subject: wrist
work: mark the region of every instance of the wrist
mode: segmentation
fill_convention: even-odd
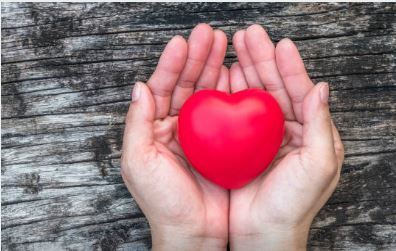
[[[231,249],[236,251],[241,250],[275,250],[273,251],[282,250],[306,250],[307,240],[308,239],[309,228],[289,229],[280,229],[268,228],[268,230],[262,232],[243,234],[230,234],[230,243]]]
[[[177,250],[207,250],[209,251],[226,250],[228,239],[219,237],[205,235],[204,233],[199,233],[186,229],[170,226],[163,226],[159,227],[151,227],[152,243],[152,248],[154,251]]]

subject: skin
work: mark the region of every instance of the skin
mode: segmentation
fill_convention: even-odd
[[[290,39],[283,39],[275,47],[264,29],[258,25],[252,25],[246,30],[239,31],[233,38],[233,43],[240,63],[232,66],[230,71],[231,87],[233,91],[260,86],[268,91],[276,98],[282,109],[286,118],[284,142],[269,169],[255,180],[241,189],[231,191],[230,198],[230,242],[233,250],[305,250],[309,228],[314,217],[333,192],[338,182],[344,156],[344,152],[340,137],[331,120],[327,99],[329,90],[326,83],[313,84],[309,77],[296,47]],[[247,75],[252,74],[254,69],[259,82],[249,83]]]
[[[224,250],[227,246],[228,234],[229,191],[219,187],[206,180],[193,170],[187,161],[179,145],[177,137],[177,127],[178,111],[186,99],[196,91],[203,88],[217,88],[225,91],[229,86],[228,69],[223,64],[228,39],[222,31],[216,30],[205,24],[199,24],[192,32],[187,42],[180,36],[174,37],[166,46],[155,71],[146,84],[137,83],[134,89],[131,105],[126,118],[126,125],[123,142],[122,169],[122,176],[129,190],[145,214],[151,227],[152,235],[153,250],[174,250],[178,248],[182,250]]]
[[[223,64],[227,43],[226,34],[205,24],[200,24],[193,29],[187,42],[180,36],[174,37],[165,48],[155,71],[146,84],[138,83],[134,87],[131,105],[127,115],[122,158],[122,176],[129,190],[151,224],[153,250],[225,250],[228,242],[232,250],[294,250],[305,249],[309,228],[314,217],[333,192],[338,181],[343,160],[344,150],[338,133],[331,120],[328,105],[328,86],[325,82],[314,85],[307,74],[302,60],[295,45],[288,39],[281,40],[276,48],[261,25],[253,25],[236,33],[233,38],[233,43],[239,62],[233,64],[229,71]],[[233,93],[247,88],[262,88],[271,93],[278,101],[286,118],[286,127],[284,141],[274,161],[266,172],[241,189],[228,191],[206,180],[192,169],[185,157],[177,139],[177,114],[187,97],[204,87]]]

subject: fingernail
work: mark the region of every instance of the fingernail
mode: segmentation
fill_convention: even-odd
[[[323,103],[327,103],[328,102],[329,92],[329,88],[328,83],[321,83],[320,92],[320,98]]]
[[[132,95],[132,102],[137,101],[139,99],[141,91],[141,84],[142,83],[139,82],[135,83],[135,84],[133,88]]]

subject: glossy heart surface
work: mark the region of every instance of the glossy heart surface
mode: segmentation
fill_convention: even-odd
[[[233,94],[229,94],[214,90],[204,90],[197,92],[186,101],[179,113],[178,135],[180,144],[187,158],[195,169],[203,176],[209,180],[227,189],[236,189],[245,185],[265,171],[276,155],[282,141],[284,133],[284,119],[282,111],[277,102],[268,92],[258,89],[247,89]]]

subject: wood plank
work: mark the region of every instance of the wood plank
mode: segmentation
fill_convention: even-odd
[[[197,23],[206,22],[225,31],[230,41],[225,63],[229,65],[237,59],[230,42],[234,32],[253,23],[264,24],[275,43],[285,36],[295,40],[310,75],[315,82],[328,81],[331,89],[330,98],[332,115],[345,144],[346,156],[340,182],[334,194],[316,218],[311,229],[308,249],[313,250],[396,250],[396,8],[396,4],[387,3],[106,3],[1,3],[2,31],[2,156],[1,180],[2,186],[2,249],[7,250],[148,250],[151,245],[149,225],[136,203],[125,188],[119,173],[124,119],[130,100],[130,92],[134,82],[147,79],[152,72],[167,41],[176,34],[186,37]]]

